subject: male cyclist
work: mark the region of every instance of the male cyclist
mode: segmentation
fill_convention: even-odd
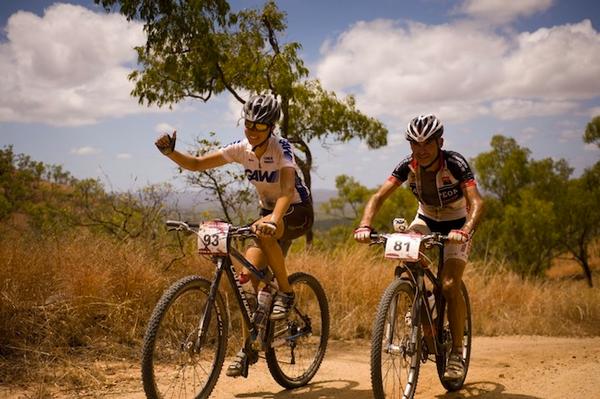
[[[448,235],[449,241],[444,250],[444,266],[442,278],[442,291],[448,305],[448,318],[453,342],[453,346],[445,372],[444,377],[450,379],[461,379],[464,375],[464,364],[461,356],[466,308],[461,292],[462,277],[470,249],[470,240],[482,214],[483,208],[483,201],[480,195],[472,172],[465,158],[457,152],[442,150],[443,140],[443,126],[440,120],[432,114],[413,118],[406,129],[406,139],[409,141],[412,153],[397,165],[388,179],[369,200],[366,206],[359,226],[354,232],[354,239],[364,243],[369,242],[372,221],[386,199],[406,181],[419,203],[418,213],[408,229],[424,234],[438,232]]]
[[[196,157],[175,150],[176,132],[171,136],[164,134],[157,139],[155,144],[161,152],[183,168],[193,171],[201,171],[221,166],[233,162],[243,164],[248,179],[256,188],[259,196],[260,218],[252,224],[258,238],[258,247],[250,246],[244,255],[255,266],[260,269],[269,264],[273,271],[280,289],[275,296],[271,320],[280,320],[286,317],[294,301],[294,293],[289,283],[282,245],[286,251],[291,240],[302,236],[312,225],[314,218],[309,192],[302,179],[293,154],[291,146],[287,140],[274,135],[274,128],[280,117],[280,103],[274,95],[253,95],[243,106],[242,114],[245,121],[245,139],[228,145],[217,151]],[[227,375],[235,377],[242,375],[247,361],[247,354],[242,349],[227,370]],[[244,325],[244,339],[247,335],[247,329]],[[254,288],[257,289],[257,282],[253,280]]]

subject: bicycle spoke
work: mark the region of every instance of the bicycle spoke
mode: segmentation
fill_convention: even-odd
[[[142,370],[144,385],[148,397],[179,398],[194,398],[200,395],[208,395],[216,383],[224,358],[226,347],[226,324],[223,318],[227,316],[220,297],[211,308],[211,317],[205,337],[198,337],[198,330],[202,316],[206,307],[210,283],[198,276],[191,276],[176,283],[163,295],[152,316],[144,343]],[[198,348],[196,342],[203,342],[202,347]]]
[[[266,357],[270,372],[278,383],[284,387],[291,388],[302,386],[310,381],[318,369],[324,356],[329,330],[329,320],[327,300],[321,286],[315,278],[304,273],[294,273],[289,279],[295,293],[296,299],[294,308],[287,320],[271,323],[272,335],[272,344],[266,353]]]

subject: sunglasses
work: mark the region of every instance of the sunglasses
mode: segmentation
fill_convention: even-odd
[[[245,120],[245,127],[248,129],[261,132],[266,131],[270,128],[269,124],[262,123]]]

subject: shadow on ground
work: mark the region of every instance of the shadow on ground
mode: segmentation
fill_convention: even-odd
[[[460,391],[455,392],[451,392],[436,396],[436,398],[445,399],[542,399],[536,396],[508,393],[504,392],[507,388],[503,385],[495,382],[483,381],[473,382],[464,385]]]
[[[235,395],[236,398],[254,398],[259,397],[269,399],[298,398],[307,399],[372,399],[372,392],[370,389],[366,390],[362,389],[356,389],[359,385],[358,381],[346,380],[327,380],[325,381],[317,381],[300,388],[289,390],[282,390],[278,392],[251,392]]]

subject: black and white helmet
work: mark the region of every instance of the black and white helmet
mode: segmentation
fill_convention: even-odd
[[[279,121],[281,111],[281,107],[280,103],[274,95],[270,94],[253,95],[244,105],[242,114],[245,119],[252,122],[264,123],[270,125],[272,125]]]
[[[430,114],[428,115],[421,115],[412,119],[407,128],[406,133],[406,140],[412,141],[420,143],[425,142],[431,139],[436,139],[442,136],[444,128],[440,120],[435,115]]]

